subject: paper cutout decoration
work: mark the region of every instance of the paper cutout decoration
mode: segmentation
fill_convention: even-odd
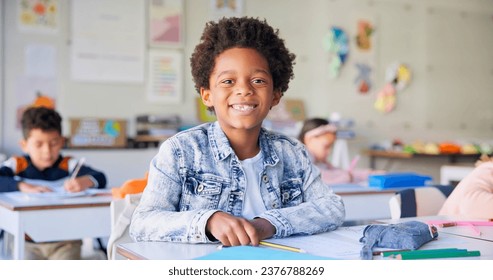
[[[348,38],[345,32],[341,28],[335,27],[331,27],[329,33],[325,36],[324,41],[324,45],[325,49],[329,52],[329,74],[330,78],[336,78],[339,74],[341,69],[347,58],[349,51]]]
[[[371,36],[373,33],[374,29],[371,23],[365,20],[360,20],[359,22],[358,20],[358,25],[356,39],[356,44],[358,48],[358,49],[366,51],[370,50],[372,48],[371,43]]]
[[[391,83],[395,87],[397,91],[401,91],[408,86],[409,83],[411,79],[411,73],[409,69],[406,65],[402,64],[396,62],[392,64],[387,68],[385,78],[387,83]]]
[[[406,65],[399,63],[393,63],[387,68],[385,76],[386,83],[384,87],[377,95],[377,99],[373,106],[378,110],[383,113],[388,113],[392,111],[395,107],[396,102],[396,98],[395,94],[401,91],[407,87],[411,79],[411,73],[409,69]]]
[[[379,112],[386,113],[391,112],[395,107],[396,99],[395,94],[396,92],[394,87],[389,83],[387,83],[384,87],[377,95],[377,99],[375,103],[374,104],[375,110],[376,108]]]
[[[364,94],[368,93],[371,88],[371,79],[370,81],[371,68],[369,65],[360,63],[356,63],[356,66],[358,70],[358,75],[355,80],[355,84],[357,85],[358,92],[362,94]]]

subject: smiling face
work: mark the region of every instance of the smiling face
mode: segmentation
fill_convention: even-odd
[[[281,97],[281,93],[273,88],[273,83],[268,64],[265,58],[254,49],[244,48],[231,48],[220,54],[215,60],[215,66],[209,78],[210,89],[201,88],[200,92],[204,104],[209,107],[213,107],[219,123],[226,135],[231,135],[232,132],[245,131],[260,131],[262,123],[271,108],[279,103]]]
[[[24,152],[29,155],[33,164],[37,169],[42,170],[51,167],[55,163],[59,156],[61,150],[64,144],[64,139],[57,130],[44,131],[38,128],[35,128],[30,131],[28,138],[21,141],[21,147]]]

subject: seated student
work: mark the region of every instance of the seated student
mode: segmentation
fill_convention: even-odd
[[[335,184],[356,183],[367,181],[369,174],[381,174],[385,172],[368,169],[359,169],[347,170],[334,167],[328,160],[331,151],[336,138],[337,129],[335,125],[330,124],[328,120],[320,118],[312,118],[304,121],[303,126],[298,137],[301,142],[305,144],[315,165],[319,167],[321,171],[323,181],[327,184],[331,185]]]
[[[477,162],[475,169],[459,182],[459,183],[448,197],[441,209],[438,215],[447,215],[470,219],[493,219],[493,158],[483,157],[483,159]]]
[[[250,245],[258,246],[260,240],[271,237],[280,238],[295,235],[305,235],[334,230],[342,224],[345,216],[345,209],[341,198],[322,182],[318,168],[312,165],[304,146],[288,137],[262,129],[262,123],[272,107],[278,104],[293,75],[294,54],[290,53],[276,31],[263,20],[244,17],[240,18],[224,18],[216,22],[207,23],[203,34],[191,57],[191,68],[196,88],[206,106],[215,112],[218,121],[201,125],[176,134],[162,144],[158,153],[151,161],[147,186],[132,217],[130,236],[137,241],[168,241],[194,243],[220,242],[225,246]]]
[[[3,162],[0,168],[0,192],[19,191],[29,193],[51,192],[58,184],[68,192],[79,192],[91,188],[104,188],[106,184],[106,178],[104,174],[85,165],[81,167],[75,180],[69,177],[78,162],[75,158],[61,156],[60,151],[64,145],[61,125],[62,117],[54,110],[43,107],[30,107],[23,113],[21,122],[22,126],[23,138],[20,143],[25,155],[12,157]],[[40,243],[35,243],[27,235],[26,240],[26,259],[80,259],[82,240]]]

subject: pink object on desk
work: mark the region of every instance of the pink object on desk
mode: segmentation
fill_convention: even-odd
[[[493,222],[491,221],[459,221],[437,220],[429,220],[431,221],[426,221],[427,224],[433,225],[441,227],[463,226],[465,226],[469,228],[473,231],[475,235],[480,236],[482,235],[482,232],[475,226],[493,226]]]

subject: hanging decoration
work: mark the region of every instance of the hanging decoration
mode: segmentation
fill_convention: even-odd
[[[405,89],[408,85],[411,79],[411,72],[409,68],[404,64],[398,63],[392,63],[387,69],[385,75],[385,79],[386,83],[381,91],[377,94],[377,98],[374,104],[375,109],[383,113],[388,113],[394,110],[396,103],[396,93],[401,91]]]
[[[324,47],[329,54],[329,74],[330,78],[334,78],[338,77],[342,67],[346,61],[349,52],[348,39],[346,33],[341,28],[337,27],[331,27],[329,32],[324,38]]]
[[[370,21],[364,20],[359,20],[358,22],[356,40],[356,44],[359,50],[368,51],[372,49],[371,40],[371,36],[373,33],[374,29]]]
[[[392,64],[387,68],[385,78],[387,83],[391,83],[396,89],[397,91],[401,91],[407,87],[411,79],[411,74],[409,69],[406,65],[402,64],[396,62]]]
[[[355,83],[357,87],[358,92],[362,94],[365,94],[369,92],[372,86],[370,77],[371,71],[371,67],[367,64],[360,63],[356,63],[356,66],[358,70],[358,75],[355,80]]]

